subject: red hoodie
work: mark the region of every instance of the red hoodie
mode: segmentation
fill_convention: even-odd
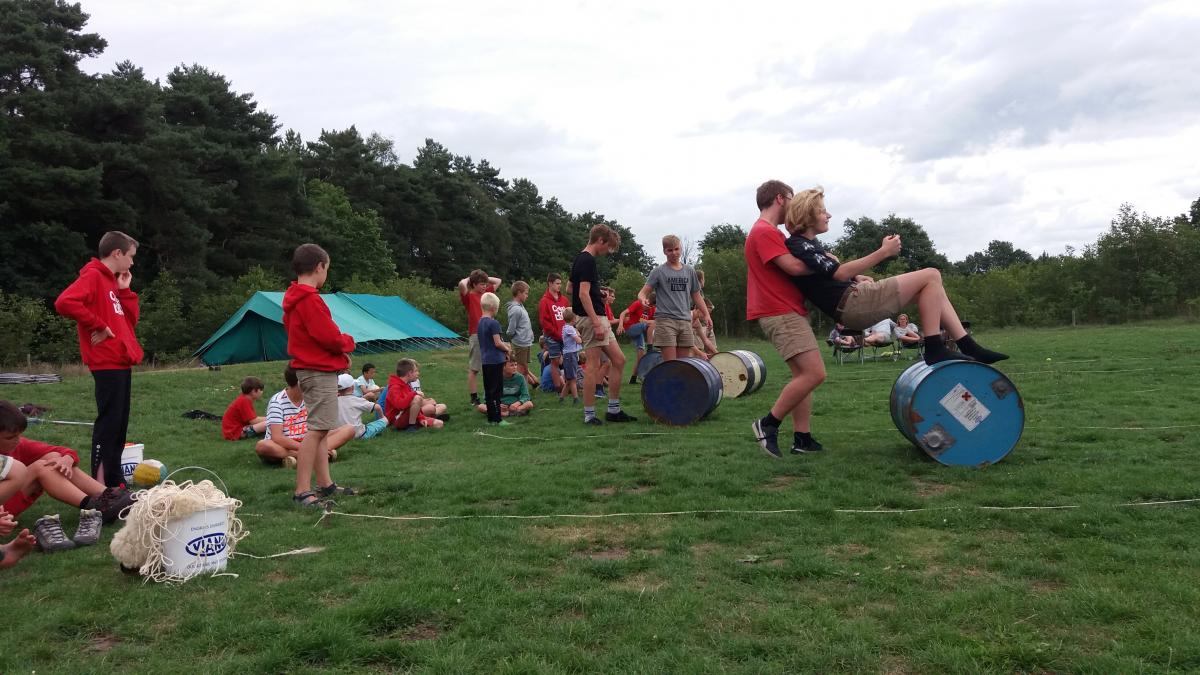
[[[55,310],[61,315],[76,322],[81,355],[84,362],[92,371],[129,369],[142,361],[143,351],[137,340],[135,329],[139,316],[138,295],[129,289],[118,289],[115,274],[96,257],[80,270],[79,278],[64,290],[55,302]],[[91,341],[92,331],[110,328],[115,337],[106,339],[93,347]]]
[[[292,359],[289,365],[293,368],[327,372],[337,372],[349,368],[350,361],[347,354],[355,350],[355,340],[349,335],[342,333],[333,320],[330,311],[315,287],[292,281],[283,298],[283,321],[288,339],[287,350]]]
[[[566,295],[561,293],[556,300],[548,289],[539,302],[538,315],[543,334],[552,338],[558,342],[562,342],[562,329],[564,324],[563,313],[568,306],[568,301]]]

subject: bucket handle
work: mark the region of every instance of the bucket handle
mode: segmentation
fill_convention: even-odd
[[[183,466],[172,471],[162,480],[166,481],[179,472],[191,469],[198,470],[208,473],[219,481],[223,489],[225,495],[228,497],[229,493],[228,487],[220,476],[211,470],[204,467],[196,466]]]

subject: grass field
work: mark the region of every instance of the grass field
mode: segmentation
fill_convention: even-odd
[[[347,446],[333,472],[339,482],[364,488],[366,495],[341,500],[338,512],[386,516],[454,516],[443,520],[388,520],[319,515],[290,505],[291,473],[261,466],[248,443],[219,441],[218,424],[180,418],[190,408],[222,412],[244,375],[255,374],[279,388],[281,363],[135,375],[131,438],[172,467],[197,464],[216,471],[244,504],[239,514],[251,533],[238,550],[260,556],[316,545],[321,553],[269,559],[234,558],[227,577],[203,578],[169,588],[121,575],[107,548],[115,527],[98,546],[52,555],[35,554],[0,576],[8,616],[0,650],[0,672],[165,671],[676,672],[1184,672],[1200,670],[1200,503],[1127,507],[1138,502],[1200,498],[1200,325],[1172,323],[1117,327],[993,332],[985,342],[1015,356],[1002,365],[1024,397],[1027,419],[1023,440],[1003,462],[982,470],[943,467],[929,460],[893,429],[887,403],[891,383],[908,362],[828,365],[829,377],[817,394],[814,432],[829,452],[772,461],[752,441],[748,424],[771,405],[786,368],[765,343],[723,343],[763,354],[770,375],[762,392],[723,403],[710,420],[673,431],[647,422],[585,429],[578,408],[565,409],[543,394],[533,415],[487,437],[483,417],[466,406],[463,351],[421,354],[425,389],[450,404],[453,418],[444,431],[396,434]],[[73,375],[60,384],[3,387],[0,397],[52,404],[59,419],[91,420],[92,379]],[[85,449],[90,441],[85,427],[32,426],[29,436]],[[22,517],[23,525],[57,510],[72,533],[77,515],[65,505],[43,499]],[[549,514],[635,514],[603,518],[490,518]],[[652,513],[722,509],[779,513],[656,515]],[[637,386],[622,397],[632,414],[642,414]],[[844,513],[838,509],[925,509],[906,513]],[[1071,506],[1044,510],[985,510],[995,506]],[[395,357],[372,357],[384,372]]]

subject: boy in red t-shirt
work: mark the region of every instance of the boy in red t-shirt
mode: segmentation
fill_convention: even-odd
[[[222,418],[222,435],[224,439],[232,441],[259,437],[264,435],[266,429],[267,421],[265,417],[257,415],[253,403],[262,397],[264,390],[264,383],[257,377],[246,377],[241,384],[241,393],[227,408]]]
[[[94,258],[80,270],[79,278],[60,293],[54,308],[61,315],[76,322],[81,356],[94,377],[97,414],[92,433],[91,475],[111,488],[122,485],[121,457],[126,441],[131,401],[131,368],[141,362],[143,354],[135,333],[139,315],[138,295],[130,289],[132,278],[130,271],[139,243],[124,233],[110,230],[101,237],[98,248],[99,258]]]
[[[429,403],[411,387],[411,383],[420,377],[419,367],[416,361],[408,358],[397,361],[396,373],[390,376],[388,384],[384,410],[389,425],[401,431],[416,431],[423,427],[442,428],[447,417],[444,404]]]
[[[640,298],[634,300],[619,316],[617,327],[617,335],[625,334],[630,337],[636,351],[636,360],[629,383],[636,384],[638,368],[642,359],[646,352],[646,343],[648,339],[653,344],[654,321],[656,292],[652,289],[646,293],[647,302],[643,303]]]
[[[61,527],[58,515],[44,516],[33,527],[39,546],[47,551],[58,551],[96,543],[100,535],[101,522],[112,522],[134,500],[125,488],[108,488],[85,472],[74,470],[80,459],[74,450],[24,438],[23,434],[27,427],[27,417],[9,401],[0,401],[0,454],[19,461],[26,469],[22,486],[3,503],[3,510],[15,517],[30,507],[44,493],[80,511],[79,527],[73,540],[67,538]]]
[[[329,470],[330,451],[327,435],[341,426],[338,398],[337,376],[350,366],[349,354],[355,350],[355,341],[351,336],[340,331],[318,290],[327,280],[330,261],[328,253],[318,245],[309,243],[298,246],[293,255],[293,269],[298,279],[288,287],[283,299],[283,320],[288,340],[287,349],[292,358],[289,365],[294,368],[307,410],[307,432],[300,444],[297,457],[297,472],[293,502],[302,506],[322,506],[322,498],[356,495],[357,491],[349,487],[338,486],[333,480]],[[316,479],[316,491],[312,490],[314,472]]]
[[[477,326],[482,313],[480,299],[484,293],[493,292],[501,286],[502,280],[496,277],[490,277],[482,270],[476,269],[458,283],[459,298],[467,313],[467,323],[469,348],[468,359],[468,386],[472,407],[479,404],[477,377],[482,368],[477,332]]]

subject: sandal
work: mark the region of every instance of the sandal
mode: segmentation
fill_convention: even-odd
[[[325,503],[315,491],[310,490],[305,492],[293,495],[292,499],[295,505],[303,507],[312,507],[325,508]]]
[[[318,486],[316,490],[321,497],[329,497],[334,495],[353,496],[358,494],[354,488],[340,486],[335,483],[331,483],[330,485],[323,487]]]

